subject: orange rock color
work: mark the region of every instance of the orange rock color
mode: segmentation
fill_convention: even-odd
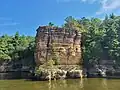
[[[36,40],[36,45],[35,58],[37,65],[39,65],[43,64],[49,60],[59,60],[59,65],[78,65],[82,63],[81,48],[81,33],[76,30],[71,30],[62,28],[46,26],[41,26],[37,29]]]

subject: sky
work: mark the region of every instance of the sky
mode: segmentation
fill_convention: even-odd
[[[36,29],[41,25],[48,25],[49,22],[55,23],[55,25],[60,25],[64,24],[64,19],[68,16],[72,16],[76,18],[88,17],[87,18],[95,17],[103,19],[106,14],[116,13],[114,14],[119,15],[120,15],[120,0],[0,0],[0,35],[6,34],[10,35],[14,35],[17,30],[22,36],[22,34],[26,35],[30,35],[35,36],[36,32]]]

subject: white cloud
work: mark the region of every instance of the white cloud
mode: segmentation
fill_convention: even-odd
[[[11,18],[5,17],[0,17],[0,26],[14,26],[20,24],[16,22]]]
[[[62,2],[66,3],[76,1],[81,1],[79,0],[55,0],[59,3]]]
[[[97,11],[96,14],[100,14],[108,12],[113,12],[111,11],[116,10],[120,8],[120,0],[80,0],[83,2],[96,3],[97,1],[100,5],[100,10]]]
[[[93,3],[97,1],[100,1],[98,0],[81,0],[79,1],[86,2]]]
[[[11,23],[5,22],[7,23],[0,23],[0,26],[14,26],[19,24],[20,23],[13,22],[9,22]]]
[[[88,0],[81,0],[82,2],[86,2]]]
[[[110,11],[111,12],[120,8],[120,0],[101,0],[100,5],[101,3],[101,7],[99,11],[95,13],[97,14],[101,14],[105,12],[109,12]]]
[[[114,12],[112,11],[120,9],[120,0],[57,0],[57,2],[68,2],[66,3],[71,2],[75,1],[73,2],[77,1],[81,1],[82,2],[91,4],[96,3],[100,5],[100,9],[96,12],[97,15],[109,12]]]
[[[76,2],[93,2],[97,0],[55,0],[58,2],[64,2],[65,3],[74,2],[78,1]]]
[[[5,20],[8,21],[13,19],[6,17],[5,17],[0,17],[0,20]]]

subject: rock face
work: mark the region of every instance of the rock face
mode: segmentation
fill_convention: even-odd
[[[77,78],[81,78],[82,80],[83,74],[83,69],[82,71],[80,65],[66,65],[68,66],[64,65],[56,65],[51,68],[49,66],[49,68],[45,66],[41,65],[40,67],[35,70],[35,79],[38,80],[51,80],[55,79],[53,80],[60,79],[69,79],[73,78],[71,79]]]
[[[3,61],[1,62],[0,63],[0,80],[3,79],[25,79],[29,78],[30,74],[31,76],[30,70],[33,70],[28,67],[26,68],[22,66],[23,67],[19,66],[19,64],[14,65],[11,61]],[[17,67],[16,68],[16,66],[17,66]]]
[[[97,77],[110,78],[120,78],[120,66],[114,61],[116,60],[100,60],[100,61],[98,65],[97,64],[92,66],[93,67],[89,67],[89,69],[87,71],[87,76],[90,77]]]
[[[42,26],[37,29],[36,42],[36,47],[35,58],[37,65],[41,65],[43,64],[49,60],[54,60],[56,64],[65,65],[77,65],[81,63],[82,63],[81,54],[81,33],[75,30],[64,29],[62,28],[46,26]]]

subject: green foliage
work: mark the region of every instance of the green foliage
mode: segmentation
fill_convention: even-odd
[[[65,23],[64,26],[63,24],[64,28],[68,28],[70,30],[76,30],[81,32],[85,32],[85,29],[84,29],[82,24],[79,24],[78,20],[74,18],[71,16],[70,16],[65,19]]]
[[[33,63],[34,58],[35,38],[31,36],[24,36],[23,34],[21,37],[17,31],[16,34],[13,36],[4,35],[0,37],[0,61],[10,61],[14,62],[14,63],[19,61],[20,62],[24,65],[29,65]]]
[[[55,62],[52,60],[48,60],[46,64],[46,66],[50,67],[50,68],[54,66]]]
[[[57,54],[54,53],[52,59],[53,60],[55,65],[59,65],[60,61],[60,59]]]
[[[48,25],[50,26],[54,26],[55,25],[51,22],[50,21]]]
[[[35,76],[40,76],[42,69],[41,67],[36,67],[35,70]]]
[[[75,19],[72,17],[71,16],[66,18],[65,20],[66,22],[64,25],[64,27],[72,29],[76,29],[82,32],[82,43],[83,57],[84,63],[87,67],[88,64],[92,64],[99,63],[100,60],[116,60],[119,64],[120,62],[120,16],[116,16],[113,14],[109,15],[111,16],[106,15],[104,20],[101,20],[97,18],[94,18],[88,19],[84,17],[80,19]]]
[[[64,23],[63,27],[69,29],[69,31],[72,30],[76,30],[81,32],[82,34],[82,40],[83,60],[86,67],[88,64],[92,64],[99,63],[100,60],[116,60],[120,65],[120,16],[116,16],[113,14],[110,15],[106,15],[104,20],[103,20],[97,18],[93,18],[89,19],[84,17],[80,19],[76,19],[71,16],[70,16],[65,19],[65,25]],[[0,37],[0,61],[8,60],[9,61],[21,61],[19,62],[23,64],[21,65],[33,65],[34,61],[34,54],[35,42],[35,38],[30,36],[24,36],[23,34],[21,37],[17,31],[16,34],[13,36],[4,35]],[[50,61],[46,63],[47,66],[52,67],[54,64],[57,65],[59,64],[59,58],[57,54],[53,53],[53,57],[51,59],[53,60],[48,60]],[[53,26],[54,24],[53,25],[50,21],[49,26]],[[54,46],[53,49],[54,51]]]

